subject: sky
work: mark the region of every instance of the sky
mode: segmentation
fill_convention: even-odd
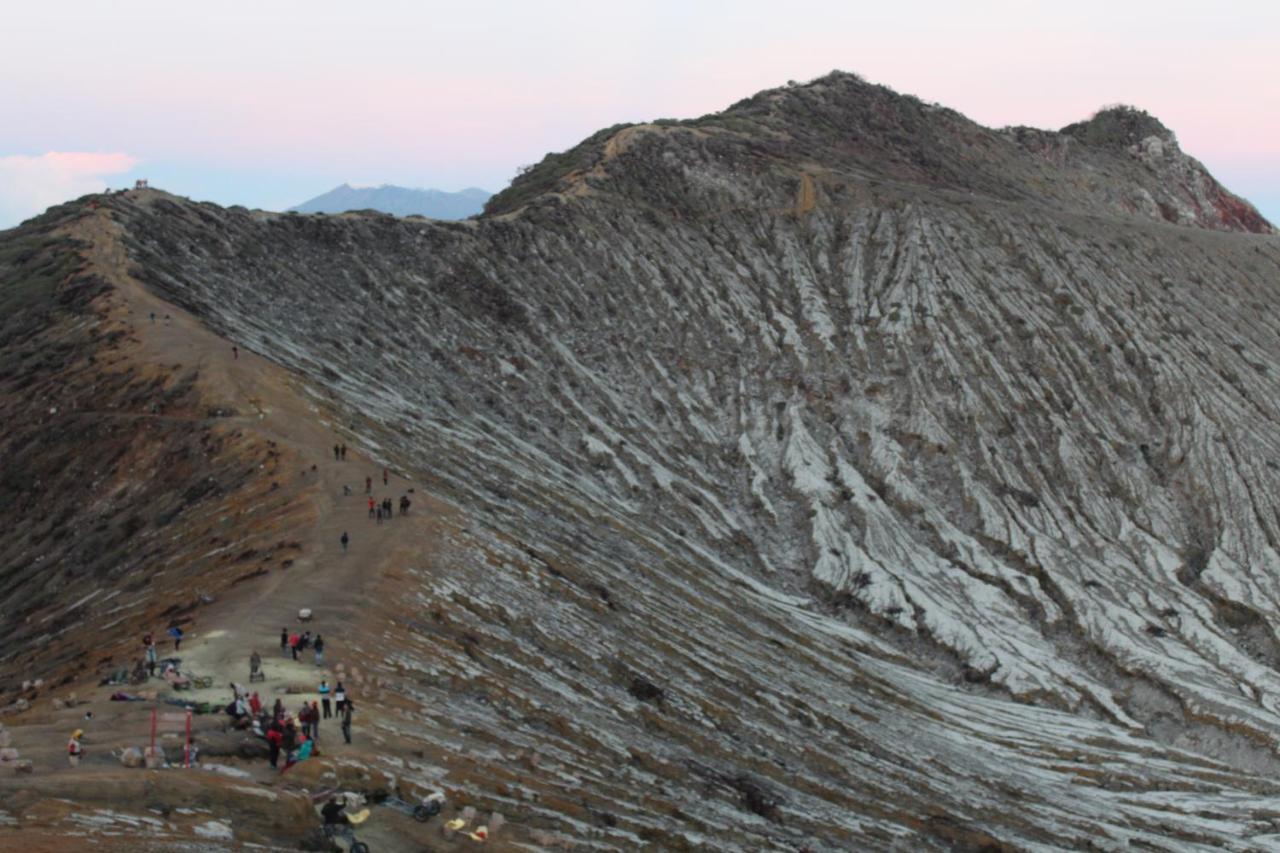
[[[285,209],[343,183],[499,190],[519,167],[573,145],[599,128],[626,121],[692,117],[716,111],[758,91],[841,69],[958,110],[984,125],[1062,127],[1112,103],[1130,103],[1149,111],[1177,133],[1182,147],[1276,223],[1280,214],[1280,2],[1078,1],[1067,4],[996,2],[688,0],[615,3],[566,0],[439,2],[432,0],[220,0],[216,4],[137,0],[46,0],[7,5],[0,33],[0,229],[58,202],[144,177],[157,187],[198,199],[268,209]]]

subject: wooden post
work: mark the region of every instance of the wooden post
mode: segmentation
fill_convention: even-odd
[[[191,757],[190,753],[191,743],[191,734],[192,716],[191,711],[187,711],[186,716],[186,740],[184,748],[184,767],[190,768],[191,764]]]
[[[151,755],[155,754],[157,727],[157,710],[153,707],[151,714],[150,741]]]

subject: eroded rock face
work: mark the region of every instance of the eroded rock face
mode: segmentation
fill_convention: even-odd
[[[1280,587],[1276,352],[1280,248],[1266,223],[1197,202],[1216,185],[1169,183],[1190,162],[1143,121],[1102,135],[986,130],[955,114],[840,76],[759,96],[698,122],[615,129],[544,165],[491,204],[492,217],[463,224],[257,214],[145,193],[109,200],[139,278],[231,339],[306,376],[391,463],[418,474],[477,521],[446,558],[410,566],[379,606],[391,639],[369,674],[460,756],[500,754],[506,770],[475,770],[459,787],[502,788],[528,823],[617,845],[834,846],[1181,843],[1265,843],[1279,799],[1273,785]],[[390,758],[400,778],[435,781],[426,763]]]

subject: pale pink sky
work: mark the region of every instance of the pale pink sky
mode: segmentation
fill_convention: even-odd
[[[1184,147],[1275,220],[1280,211],[1280,3],[1078,2],[1049,11],[1024,2],[882,2],[866,9],[854,2],[472,2],[226,1],[215,3],[50,1],[7,8],[0,43],[0,217],[0,228],[50,203],[61,193],[88,191],[141,174],[174,191],[226,203],[281,209],[344,182],[499,189],[517,168],[615,122],[706,114],[759,90],[841,69],[954,108],[985,124],[1060,127],[1110,103],[1127,102],[1147,109],[1176,131]],[[67,168],[73,159],[42,157],[48,152],[73,152],[77,166],[100,164],[98,174]]]

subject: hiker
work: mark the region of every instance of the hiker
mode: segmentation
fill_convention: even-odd
[[[376,521],[378,525],[382,524],[384,516],[384,509],[382,505],[378,504],[376,508]]]
[[[262,703],[257,691],[252,693],[249,699],[249,706],[251,714],[256,718],[260,716],[262,711]]]
[[[304,632],[299,641],[298,649],[301,653],[311,646],[312,642],[312,636],[310,630]]]
[[[351,490],[349,485],[345,484],[343,486],[343,493],[344,497],[351,495]]]
[[[347,552],[349,543],[349,538],[348,534],[345,530],[340,537],[340,541],[344,554]]]
[[[233,345],[233,360],[238,360],[238,346]]]
[[[257,680],[261,672],[262,658],[255,649],[250,656],[250,684]]]
[[[347,446],[343,443],[340,448],[340,457],[342,461],[345,461],[347,453]]]
[[[174,649],[176,653],[180,648],[180,644],[184,636],[184,633],[181,628],[175,625],[169,628],[168,632],[170,636],[174,638]]]
[[[278,761],[283,741],[283,727],[277,718],[269,725],[265,736],[269,745],[269,758],[270,766],[274,769],[278,767]]]
[[[368,500],[368,509],[370,518],[375,518],[375,501],[371,496]]]
[[[346,699],[346,693],[343,685],[339,680],[334,691],[334,697],[336,710],[338,714],[342,714],[344,710],[344,706]]]
[[[81,739],[84,733],[82,729],[76,729],[72,734],[68,744],[68,757],[70,766],[74,768],[79,766],[84,751]]]
[[[283,701],[278,697],[274,704],[272,715],[275,721],[280,721],[285,712]]]
[[[319,740],[319,734],[321,715],[318,701],[313,700],[310,707],[311,735],[314,741],[318,744]]]
[[[339,460],[340,452],[340,448],[338,444],[335,444],[333,448],[333,453],[335,461]]]
[[[154,677],[157,664],[157,652],[153,636],[151,632],[147,632],[143,638],[143,644],[145,649],[147,670],[150,677]]]
[[[383,484],[384,482],[384,487],[388,485],[389,473],[388,469],[384,467],[382,474]]]
[[[325,679],[322,680],[317,691],[321,698],[323,714],[323,718],[330,718],[332,715],[332,711],[330,695],[330,689]]]
[[[366,477],[366,494],[371,494],[372,484],[372,477]],[[372,499],[370,502],[370,509],[372,514]]]
[[[300,636],[296,633],[289,636],[289,647],[294,661],[298,660],[298,645],[300,641]]]
[[[407,515],[411,503],[407,495],[402,495],[399,501],[399,506],[401,516]]]
[[[383,500],[383,506],[384,516],[389,520],[393,514],[391,499],[389,497]]]
[[[311,711],[309,706],[304,702],[297,715],[297,718],[301,726],[302,735],[309,737],[311,736],[312,728]]]
[[[353,710],[353,703],[349,700],[345,700],[343,704],[341,728],[343,733],[346,744],[351,744],[351,727]]]
[[[153,325],[156,321],[156,313],[151,311],[150,316],[150,320]]]
[[[318,667],[323,666],[323,660],[324,642],[322,636],[317,634],[313,645],[315,653],[315,665]]]

